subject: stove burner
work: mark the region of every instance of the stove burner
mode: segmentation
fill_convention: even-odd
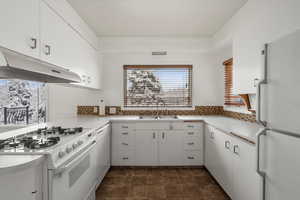
[[[83,131],[83,127],[69,128],[63,128],[59,126],[55,127],[45,128],[43,128],[33,132],[21,136],[10,138],[6,140],[0,140],[0,149],[24,148],[33,149],[40,149],[50,147],[56,145],[61,139],[61,137],[64,137],[69,135],[73,135],[79,133]]]

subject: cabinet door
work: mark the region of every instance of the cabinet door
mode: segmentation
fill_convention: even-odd
[[[157,132],[153,131],[148,131],[144,130],[146,131],[137,131],[135,135],[135,161],[137,166],[154,166],[158,164],[157,153],[157,139],[158,135]]]
[[[215,156],[216,162],[216,178],[221,186],[226,191],[228,195],[232,197],[232,182],[233,172],[232,161],[233,157],[232,152],[232,137],[231,137],[220,131],[216,130],[213,131],[215,131],[214,138],[215,136],[216,148]]]
[[[32,57],[39,58],[39,52],[38,48],[39,42],[39,0],[28,0],[24,1],[16,0],[2,0],[1,2],[0,11],[1,15],[0,20],[1,31],[0,32],[0,46],[7,48]]]
[[[213,176],[217,175],[216,174],[217,166],[215,156],[216,158],[216,145],[214,135],[215,133],[209,128],[211,127],[206,126],[205,133],[205,165],[206,167]]]
[[[42,190],[43,180],[42,181],[43,175],[43,166],[44,165],[40,164],[37,166],[31,166],[24,169],[19,169],[16,171],[9,172],[3,173],[0,174],[0,186],[1,184],[0,191],[1,197],[0,199],[11,200],[16,200],[20,199],[25,200],[42,200],[43,198],[43,194]]]
[[[159,134],[159,164],[164,166],[168,166],[173,165],[178,166],[183,165],[183,135],[184,135],[182,131],[161,131]]]
[[[234,171],[233,182],[233,199],[238,200],[238,199],[249,200],[257,199],[257,200],[261,199],[260,187],[261,187],[259,175],[256,172],[256,150],[255,145],[249,144],[246,143],[234,138],[233,143],[234,141],[233,167]]]
[[[48,6],[45,2],[41,1],[40,18],[41,47],[41,59],[52,64],[72,70],[82,63],[85,60],[80,61],[80,51],[81,47],[79,43],[80,36],[58,15],[56,13],[52,8]]]

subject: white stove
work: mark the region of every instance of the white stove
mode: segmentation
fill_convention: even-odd
[[[48,155],[48,160],[49,169],[54,169],[59,167],[63,163],[70,159],[81,150],[87,146],[92,143],[94,136],[94,132],[90,129],[80,127],[70,128],[65,128],[58,126],[48,127],[40,128],[30,132],[20,135],[12,136],[6,139],[0,140],[0,154],[11,155]]]

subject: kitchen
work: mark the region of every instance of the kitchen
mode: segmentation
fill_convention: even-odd
[[[92,0],[1,0],[0,5],[1,17],[0,48],[0,199],[7,200],[90,200],[153,199],[210,200],[214,199],[255,200],[299,199],[300,167],[297,151],[300,144],[300,131],[298,116],[300,96],[296,91],[300,81],[298,77],[300,44],[300,2],[296,0],[234,0],[225,2],[218,0],[198,0],[182,1],[178,0],[148,1],[130,0],[126,1]]]

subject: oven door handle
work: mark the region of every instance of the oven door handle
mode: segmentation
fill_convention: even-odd
[[[92,142],[83,149],[80,152],[79,150],[79,155],[75,155],[73,159],[67,163],[61,166],[54,170],[54,175],[60,175],[69,168],[75,164],[73,163],[75,163],[83,157],[95,146],[96,142],[94,139]]]

